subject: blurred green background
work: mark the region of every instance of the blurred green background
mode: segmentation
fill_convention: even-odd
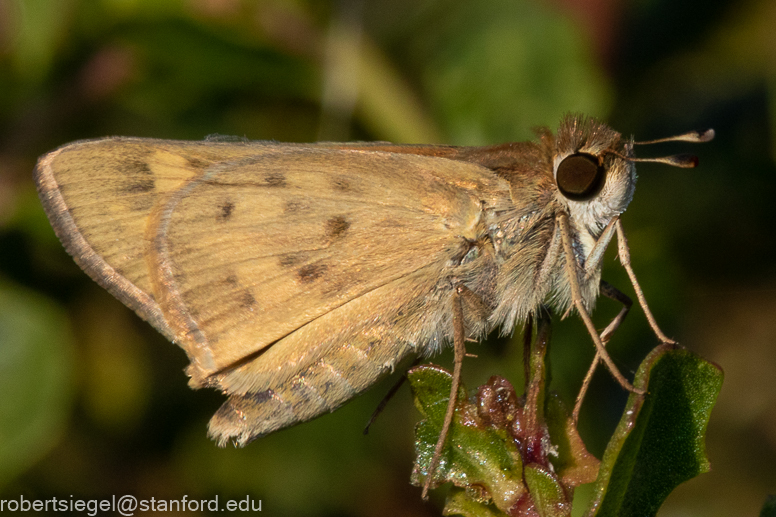
[[[776,3],[771,0],[478,0],[170,0],[0,0],[0,498],[90,498],[129,494],[144,498],[261,498],[265,514],[287,516],[438,515],[442,493],[423,504],[419,489],[408,484],[412,461],[412,429],[419,416],[405,387],[364,437],[363,424],[397,377],[389,378],[336,413],[256,441],[245,449],[219,449],[206,438],[206,422],[224,398],[216,392],[186,388],[185,355],[86,277],[64,252],[38,202],[31,175],[37,156],[69,141],[115,134],[197,140],[214,133],[283,141],[370,140],[477,145],[531,138],[535,125],[555,127],[563,112],[579,111],[605,119],[617,130],[644,140],[714,126],[718,139],[706,145],[669,144],[641,149],[642,156],[695,151],[702,167],[690,171],[642,163],[636,197],[623,218],[639,278],[663,331],[724,368],[727,377],[709,427],[707,446],[713,471],[681,486],[665,503],[661,516],[756,516],[767,493],[776,491],[776,244],[773,194],[776,190]],[[553,327],[553,387],[572,402],[594,350],[579,318],[569,318]],[[591,451],[600,457],[627,395],[600,370],[581,416],[581,431]],[[463,379],[472,388],[496,373],[521,383],[520,340],[497,339],[468,349],[480,357],[466,360]],[[632,372],[657,341],[637,308],[612,340],[610,351],[623,372]],[[630,285],[610,249],[603,277],[630,294]],[[600,327],[619,310],[615,303],[602,299],[594,317]],[[450,366],[450,353],[434,359]]]

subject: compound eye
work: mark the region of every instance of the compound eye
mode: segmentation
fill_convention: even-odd
[[[576,153],[565,158],[558,166],[556,176],[556,182],[559,189],[564,196],[570,200],[581,201],[590,199],[598,193],[603,185],[606,174],[605,168],[599,164],[597,157],[583,153]]]

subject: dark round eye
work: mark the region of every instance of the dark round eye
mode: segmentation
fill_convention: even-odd
[[[577,201],[582,201],[590,199],[598,193],[603,185],[606,173],[605,168],[599,164],[598,159],[590,154],[578,153],[567,157],[558,165],[556,176],[556,182],[560,191],[566,198]]]

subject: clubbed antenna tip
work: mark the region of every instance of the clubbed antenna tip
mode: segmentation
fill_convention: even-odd
[[[712,128],[700,131],[696,130],[679,135],[646,141],[634,142],[635,145],[645,145],[668,142],[675,142],[679,141],[681,142],[702,143],[710,141],[714,138],[715,132]]]
[[[634,142],[634,145],[644,145],[669,142],[679,142],[702,143],[710,141],[714,138],[715,134],[713,128],[700,131],[691,131],[683,134],[665,138],[639,142]],[[638,162],[650,162],[661,163],[681,168],[693,168],[698,166],[699,161],[697,156],[689,154],[678,154],[669,156],[653,158],[627,158],[631,161]]]

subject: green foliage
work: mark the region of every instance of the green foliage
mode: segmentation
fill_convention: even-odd
[[[631,394],[620,424],[611,439],[598,472],[593,500],[588,505],[587,516],[654,516],[669,493],[679,484],[709,470],[704,438],[711,410],[721,387],[722,373],[718,367],[681,348],[664,345],[658,347],[644,360],[636,376],[635,386],[647,390],[647,395]],[[488,419],[488,403],[481,386],[477,394],[468,398],[464,390],[460,392],[453,425],[447,438],[438,469],[434,474],[437,483],[450,482],[463,490],[450,491],[445,514],[458,514],[470,517],[498,515],[522,516],[534,511],[543,517],[567,516],[571,514],[571,495],[575,486],[593,480],[568,476],[575,466],[584,465],[583,472],[594,473],[595,468],[557,398],[538,399],[536,403],[548,408],[547,434],[535,441],[535,435],[520,433],[526,422],[520,420],[532,409],[525,405],[505,412],[504,424],[495,426]],[[422,366],[413,369],[408,375],[418,408],[425,418],[416,427],[417,459],[412,483],[422,485],[441,428],[451,384],[451,375],[440,367]],[[535,462],[538,448],[554,459],[552,468]],[[492,378],[489,384],[506,389],[503,378],[497,382]]]
[[[419,54],[429,62],[422,74],[422,79],[453,141],[463,145],[484,145],[505,139],[518,140],[532,138],[531,127],[541,124],[553,125],[565,112],[578,111],[605,118],[611,106],[611,89],[596,63],[589,47],[580,44],[583,34],[568,19],[546,4],[539,2],[517,2],[510,0],[491,0],[486,8],[482,3],[462,2],[453,9],[441,2],[426,16],[437,17],[418,46]],[[569,82],[576,85],[568,89]]]
[[[57,443],[68,419],[73,396],[72,375],[73,364],[72,339],[63,312],[55,304],[6,281],[0,281],[0,395],[0,487],[40,459]]]
[[[709,470],[709,463],[706,457],[704,437],[711,410],[721,389],[723,374],[719,367],[684,349],[663,345],[655,349],[642,363],[637,373],[634,385],[649,392],[646,396],[631,394],[620,422],[603,457],[601,470],[596,485],[596,494],[589,515],[620,517],[654,515],[670,492],[681,483]]]
[[[488,492],[487,499],[493,499],[496,506],[503,511],[516,504],[526,490],[522,480],[522,460],[514,440],[507,440],[507,430],[484,425],[477,417],[475,405],[467,405],[456,413],[456,419],[450,433],[450,445],[444,449],[434,476],[452,482],[457,486],[468,488],[477,502],[484,502],[483,496],[477,494],[479,486],[485,487]],[[411,481],[418,486],[424,482],[444,419],[451,387],[451,376],[445,369],[432,366],[422,366],[413,369],[408,374],[417,406],[425,418],[416,426],[416,444],[418,457]],[[458,398],[465,398],[466,394],[462,388]]]

